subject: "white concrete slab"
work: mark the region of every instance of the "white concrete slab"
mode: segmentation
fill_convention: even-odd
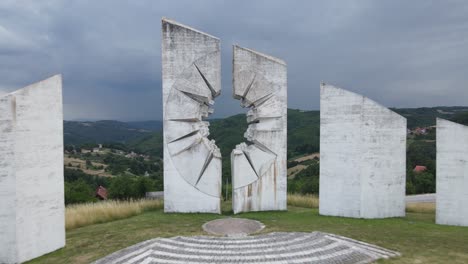
[[[59,249],[65,245],[64,192],[63,159],[63,128],[62,89],[61,76],[57,75],[45,80],[34,84],[4,96],[0,100],[0,258],[0,263],[21,263]]]
[[[437,121],[436,146],[437,144],[436,179],[436,223],[440,224],[449,225],[468,226],[468,126],[466,126],[439,118]]]
[[[212,111],[213,99],[220,94],[221,88],[220,43],[219,39],[171,20],[162,19],[162,59],[164,134],[164,198],[165,212],[193,212],[220,213],[221,181],[221,154],[214,142],[209,140],[208,122],[203,121]]]
[[[378,218],[405,216],[406,145],[406,119],[386,108],[363,96],[326,84],[321,84],[321,125],[320,150],[321,154],[320,167],[320,214],[326,215],[361,218]]]
[[[278,210],[286,210],[287,172],[286,166],[287,136],[287,68],[285,63],[279,59],[245,48],[234,46],[233,51],[233,97],[241,100],[241,106],[250,108],[247,114],[248,129],[245,133],[246,139],[254,144],[248,146],[244,143],[239,144],[231,154],[233,191],[233,209],[234,213],[253,211]]]

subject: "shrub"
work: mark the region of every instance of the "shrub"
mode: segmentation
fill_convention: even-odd
[[[435,203],[410,203],[406,205],[406,212],[421,213],[435,213],[436,207]]]
[[[119,176],[112,179],[110,185],[108,189],[109,193],[109,198],[122,200],[127,199],[132,199],[141,198],[145,197],[146,193],[147,192],[156,190],[156,185],[160,183],[150,178],[139,176],[140,177],[123,176]]]
[[[89,185],[82,179],[72,182],[65,182],[65,204],[81,203],[88,202],[96,201],[96,198],[94,196],[94,192],[93,188]]]
[[[109,198],[114,199],[129,199],[133,197],[137,197],[137,195],[134,182],[135,182],[133,178],[132,177],[124,176],[119,176],[114,178],[113,178],[110,184],[109,189]]]
[[[425,172],[415,174],[414,184],[416,193],[434,193],[435,191],[435,178],[433,174]]]

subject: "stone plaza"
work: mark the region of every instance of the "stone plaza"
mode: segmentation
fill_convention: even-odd
[[[369,263],[381,259],[386,259],[399,256],[398,252],[393,251],[344,237],[320,232],[305,233],[297,232],[279,232],[245,237],[219,237],[207,236],[158,238],[146,241],[116,252],[92,264],[128,264],[171,263],[175,264],[190,263],[275,263],[279,264],[284,263],[320,263],[324,264],[339,263],[347,264],[358,263]]]

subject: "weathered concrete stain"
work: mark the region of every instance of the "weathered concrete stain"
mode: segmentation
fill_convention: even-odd
[[[274,168],[274,189],[277,189],[277,182],[278,172],[277,168],[276,163],[273,164]],[[274,196],[275,204],[277,200],[277,195],[275,191]]]
[[[320,167],[320,214],[338,216],[362,218],[377,218],[405,216],[406,150],[406,119],[401,116],[363,96],[326,84],[321,84],[320,135],[320,150],[321,154]]]
[[[245,133],[245,137],[251,146],[244,143],[238,144],[231,154],[233,193],[233,213],[252,211],[277,210],[286,210],[287,168],[286,170],[287,132],[287,73],[286,64],[279,59],[244,48],[233,46],[233,96],[241,101],[241,106],[251,108],[247,114],[248,129]]]
[[[0,162],[0,263],[21,263],[58,249],[65,246],[64,190],[63,165],[63,122],[62,99],[62,83],[60,74],[34,84],[4,96],[0,100],[0,154],[2,158]]]
[[[213,112],[214,98],[219,95],[221,90],[220,63],[220,43],[219,39],[171,20],[163,19],[162,24],[163,111],[164,121],[164,200],[165,212],[194,212],[221,213],[221,154],[214,141],[208,139],[209,131],[209,123],[203,120]]]
[[[17,114],[17,110],[16,97],[13,96],[11,100],[11,108],[13,123],[16,124]]]
[[[436,142],[437,146],[436,187],[436,223],[440,224],[449,225],[468,226],[468,126],[466,126],[439,118],[437,121],[437,127]]]

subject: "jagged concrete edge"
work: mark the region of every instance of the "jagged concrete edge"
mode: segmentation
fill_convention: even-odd
[[[287,65],[286,62],[280,59],[263,53],[244,47],[234,44],[233,47],[233,54],[235,49],[239,49],[244,50],[250,52],[255,55],[263,57],[277,63],[281,64],[285,66]],[[235,189],[240,189],[245,187],[246,186],[250,185],[251,184],[246,184],[248,185],[241,186]],[[234,92],[234,84],[233,87],[233,96],[235,99]],[[272,151],[270,152],[274,154],[277,156],[278,154]],[[258,143],[254,143],[256,142],[252,143],[257,146],[258,146]],[[234,67],[234,58],[234,56],[232,63]],[[247,144],[244,139],[244,142],[239,143],[239,144],[243,143]],[[233,66],[232,69],[234,73],[234,68]],[[251,109],[251,107],[248,107],[246,108]],[[254,171],[256,170],[253,167]],[[287,130],[286,128],[286,132],[287,134]]]

